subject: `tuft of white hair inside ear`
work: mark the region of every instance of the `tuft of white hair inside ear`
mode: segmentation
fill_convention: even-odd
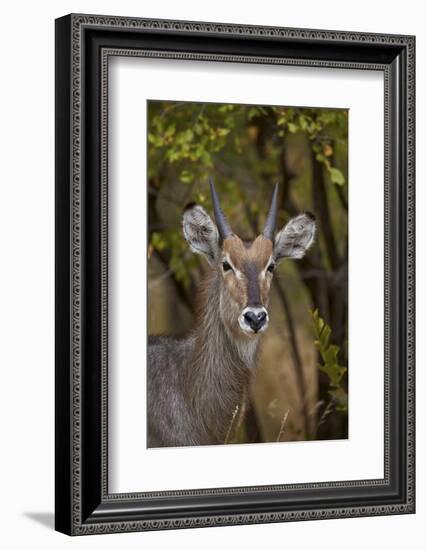
[[[186,209],[183,216],[182,225],[184,236],[190,247],[193,252],[203,255],[211,262],[215,259],[218,253],[219,245],[219,236],[217,228],[215,224],[202,206],[195,204]]]
[[[299,259],[303,258],[306,252],[312,245],[315,239],[316,229],[315,219],[313,215],[304,213],[290,220],[282,230],[277,233],[274,243],[274,259],[277,262],[286,257],[290,258]]]

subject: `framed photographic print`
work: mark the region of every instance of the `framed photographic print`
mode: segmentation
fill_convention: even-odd
[[[415,37],[72,14],[56,20],[56,529],[69,535],[414,513],[414,105]]]

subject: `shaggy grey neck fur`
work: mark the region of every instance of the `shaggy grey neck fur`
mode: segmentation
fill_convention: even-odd
[[[213,444],[224,443],[236,408],[241,412],[252,370],[255,365],[258,338],[248,339],[232,335],[223,320],[220,299],[222,292],[220,274],[214,269],[201,285],[199,296],[195,327],[188,337],[179,339],[168,337],[150,337],[148,352],[148,447]]]
[[[200,313],[196,318],[197,324],[193,334],[194,340],[194,349],[191,362],[187,366],[188,382],[187,386],[189,398],[202,419],[207,431],[219,440],[224,439],[236,407],[241,408],[245,391],[249,383],[250,375],[255,363],[257,344],[257,338],[251,339],[235,337],[226,326],[222,317],[220,298],[222,295],[221,280],[215,271],[213,276],[208,277],[200,295],[201,302]]]

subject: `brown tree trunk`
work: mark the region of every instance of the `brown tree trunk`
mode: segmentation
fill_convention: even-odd
[[[311,158],[313,179],[312,188],[314,211],[317,217],[318,231],[324,236],[323,240],[331,270],[323,280],[321,296],[316,293],[315,302],[319,307],[320,314],[331,329],[331,342],[340,348],[340,360],[344,361],[346,357],[345,346],[345,333],[347,310],[347,256],[343,259],[339,257],[335,238],[332,227],[323,165],[315,159],[315,152],[311,151]],[[347,437],[347,416],[333,409],[327,417],[321,417],[330,401],[329,392],[330,388],[328,376],[319,370],[318,379],[318,398],[324,405],[318,410],[318,418],[319,422],[317,433],[318,439],[335,439],[341,437]]]

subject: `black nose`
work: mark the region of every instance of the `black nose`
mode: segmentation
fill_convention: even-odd
[[[249,326],[254,332],[258,332],[263,325],[265,324],[267,316],[265,311],[260,311],[256,312],[249,310],[244,314],[244,318],[246,322]]]

